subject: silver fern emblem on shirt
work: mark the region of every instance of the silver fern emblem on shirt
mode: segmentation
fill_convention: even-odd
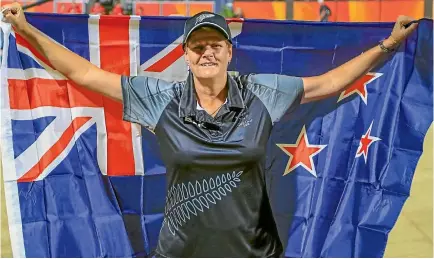
[[[225,173],[208,179],[198,180],[194,182],[189,182],[175,185],[170,188],[166,197],[165,216],[163,224],[167,223],[170,232],[174,235],[179,228],[194,216],[196,216],[208,209],[229,194],[233,189],[238,187],[237,183],[241,183],[240,177],[244,171],[234,172],[230,173]]]

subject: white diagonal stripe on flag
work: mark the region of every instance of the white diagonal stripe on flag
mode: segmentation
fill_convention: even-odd
[[[130,59],[130,75],[133,76],[139,75],[138,74],[140,67],[140,16],[131,16],[129,25],[129,29]],[[132,132],[131,136],[132,136],[131,142],[132,140],[135,168],[135,175],[144,175],[144,167],[142,145],[141,126],[137,124],[132,123],[131,128]]]

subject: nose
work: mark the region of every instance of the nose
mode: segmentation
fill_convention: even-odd
[[[214,56],[214,52],[213,48],[209,45],[205,46],[205,48],[203,54],[204,57],[212,57]]]

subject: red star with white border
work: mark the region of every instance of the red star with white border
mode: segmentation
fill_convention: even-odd
[[[360,140],[359,146],[357,151],[356,154],[356,158],[361,156],[363,155],[364,156],[365,164],[367,163],[367,159],[369,148],[374,142],[381,140],[380,138],[373,136],[370,135],[371,133],[373,123],[372,121],[367,131],[362,137]]]
[[[349,87],[341,93],[337,102],[339,102],[344,99],[354,94],[358,94],[362,99],[365,104],[367,105],[368,94],[367,89],[367,85],[378,78],[384,74],[380,73],[367,73],[367,74],[363,76],[357,80]]]
[[[295,144],[275,144],[285,152],[289,157],[287,165],[283,174],[283,176],[288,174],[300,166],[304,167],[306,170],[314,176],[317,177],[315,166],[313,161],[313,157],[323,150],[327,145],[318,145],[310,144],[307,136],[305,126],[303,126]]]

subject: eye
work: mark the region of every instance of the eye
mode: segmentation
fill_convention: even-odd
[[[212,44],[212,48],[219,48],[223,46],[220,44],[214,43],[216,44]]]
[[[194,45],[192,49],[195,51],[202,51],[204,47],[201,45],[195,45],[195,47]]]

